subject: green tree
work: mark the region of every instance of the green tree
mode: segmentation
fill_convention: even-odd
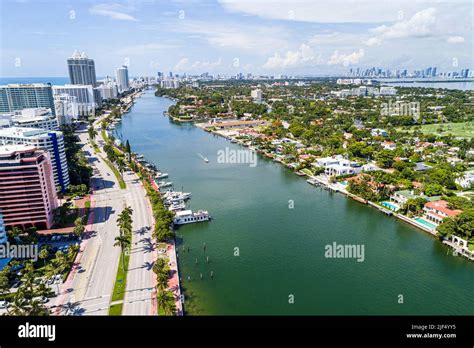
[[[130,245],[131,243],[130,238],[126,236],[117,236],[116,238],[115,236],[115,241],[114,246],[118,246],[121,248],[122,260],[122,270],[125,271],[125,265],[124,261],[125,257],[125,252]]]
[[[49,254],[49,252],[47,248],[42,248],[40,252],[39,253],[38,257],[43,260],[44,267],[46,264],[46,259],[48,258]]]

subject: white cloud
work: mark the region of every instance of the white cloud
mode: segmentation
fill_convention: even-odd
[[[167,49],[174,48],[178,48],[178,45],[162,43],[160,44],[152,43],[147,44],[142,44],[126,46],[117,50],[116,54],[121,55],[143,55],[157,53]]]
[[[216,61],[201,61],[197,60],[191,63],[189,59],[190,58],[183,58],[174,66],[173,70],[182,72],[185,71],[193,71],[212,70],[222,65],[222,59],[220,58]]]
[[[220,4],[229,11],[234,12],[238,12],[267,19],[290,20],[305,22],[330,23],[378,23],[396,21],[402,8],[405,13],[414,13],[421,10],[424,6],[423,2],[419,2],[411,0],[375,0],[371,1],[349,0],[318,0],[316,1],[306,0],[219,0]]]
[[[301,44],[297,50],[293,51],[287,51],[285,55],[281,55],[277,52],[264,63],[263,68],[268,69],[276,69],[291,68],[314,65],[320,64],[322,63],[322,59],[320,54],[316,54],[311,47],[306,44]]]
[[[105,16],[115,20],[138,21],[135,17],[127,13],[133,11],[134,8],[130,6],[126,6],[119,4],[111,3],[113,4],[99,4],[91,7],[89,11],[93,14]]]
[[[352,64],[357,64],[364,57],[365,53],[366,52],[362,49],[357,50],[359,51],[355,51],[351,53],[345,54],[343,54],[339,53],[336,49],[330,59],[327,63],[329,65],[336,65],[341,64],[345,66]]]
[[[400,21],[390,26],[383,25],[371,30],[375,35],[367,40],[365,43],[369,46],[378,45],[388,39],[392,39],[414,37],[425,37],[430,36],[433,32],[433,27],[436,21],[435,12],[436,14],[436,9],[432,8],[426,9],[415,13],[410,19]]]
[[[187,33],[193,35],[193,39],[204,39],[211,45],[218,48],[232,48],[242,50],[250,50],[259,53],[284,47],[287,45],[287,33],[279,27],[252,25],[244,25],[240,23],[209,22],[193,21],[188,20],[180,26],[172,29],[173,31]]]
[[[464,37],[460,36],[452,36],[448,38],[447,38],[446,42],[452,44],[464,43],[465,41]]]

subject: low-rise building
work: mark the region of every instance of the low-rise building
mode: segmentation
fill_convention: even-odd
[[[449,203],[441,199],[436,201],[427,202],[424,207],[424,218],[436,224],[440,224],[445,218],[450,217],[454,217],[462,213],[462,210],[449,208]]]
[[[435,201],[440,199],[440,196],[435,196],[431,197],[424,195],[419,195],[415,194],[413,190],[399,190],[401,191],[396,191],[390,196],[390,200],[392,203],[396,203],[398,206],[403,207],[407,202],[407,201],[411,199],[422,198],[428,201]]]

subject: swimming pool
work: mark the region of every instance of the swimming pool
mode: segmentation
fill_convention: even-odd
[[[390,202],[386,201],[382,202],[381,201],[381,205],[386,207],[391,210],[395,211],[399,210],[399,207],[396,205]]]
[[[420,217],[418,217],[414,219],[419,223],[433,230],[436,229],[437,226],[435,224],[431,223],[428,221]]]

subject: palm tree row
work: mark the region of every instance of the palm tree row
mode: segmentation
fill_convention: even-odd
[[[153,266],[153,271],[157,277],[157,283],[156,287],[157,293],[157,303],[158,309],[162,309],[166,315],[171,315],[175,314],[176,310],[176,306],[173,292],[168,289],[168,283],[170,271],[169,265],[167,263],[166,259],[162,258],[158,258],[155,262]]]
[[[132,229],[133,222],[132,218],[133,210],[131,207],[126,207],[119,215],[117,219],[117,226],[119,227],[120,235],[115,237],[115,241],[114,246],[118,246],[121,248],[122,258],[122,270],[125,271],[125,253],[131,245]]]

